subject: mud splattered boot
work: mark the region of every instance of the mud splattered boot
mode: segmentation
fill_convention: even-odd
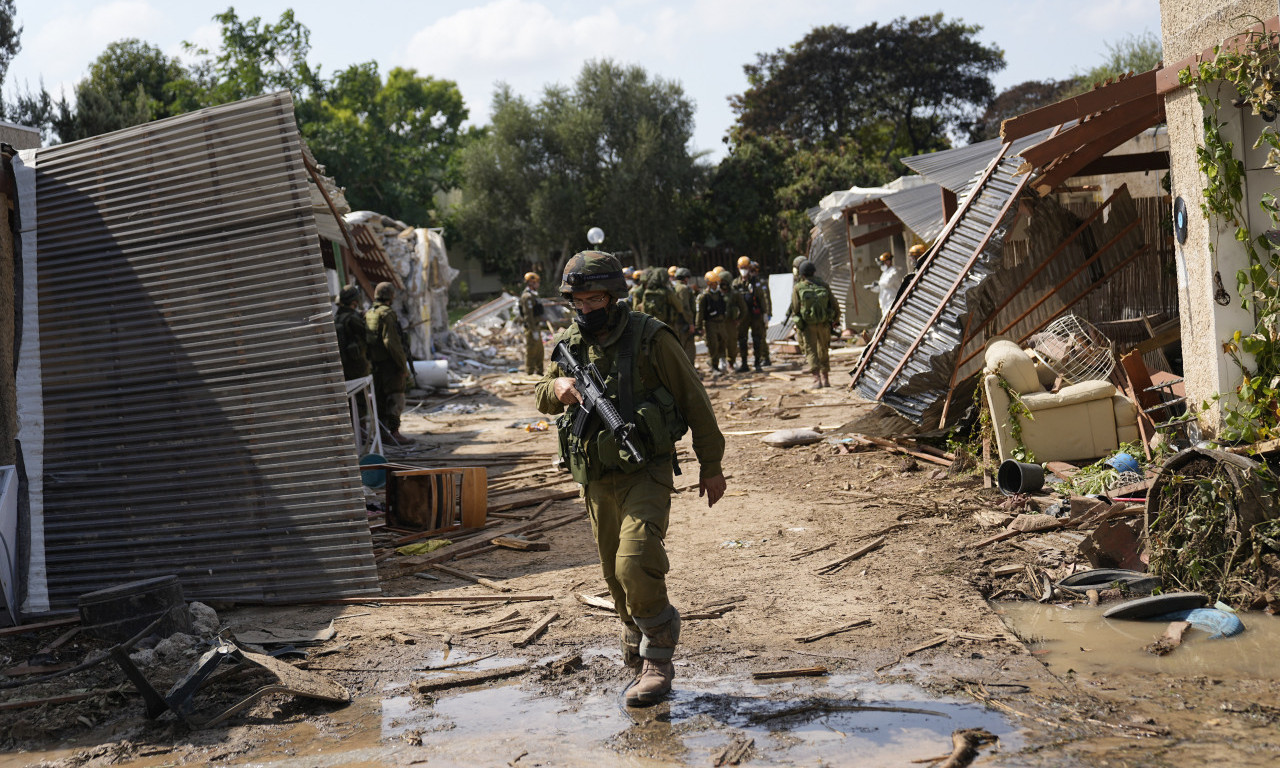
[[[821,377],[822,381],[821,386],[825,388],[829,388],[830,386],[829,373],[825,371],[821,373]]]
[[[822,378],[820,373],[814,371],[813,376],[814,384],[814,388],[822,388]]]
[[[670,661],[657,661],[649,659],[643,659],[643,666],[640,676],[634,684],[626,691],[625,697],[627,706],[646,706],[658,703],[663,700],[670,693],[674,676],[674,664]]]
[[[643,659],[640,655],[640,646],[644,636],[638,628],[628,626],[624,626],[620,638],[623,664],[637,672],[641,670]]]

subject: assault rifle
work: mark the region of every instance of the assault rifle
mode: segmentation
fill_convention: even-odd
[[[582,399],[571,427],[572,434],[582,439],[591,415],[598,415],[606,426],[631,455],[636,464],[641,464],[646,460],[633,438],[634,425],[624,421],[612,402],[608,399],[602,379],[594,364],[579,364],[572,354],[566,342],[562,341],[555,346],[551,358],[567,374],[575,379],[575,386]]]

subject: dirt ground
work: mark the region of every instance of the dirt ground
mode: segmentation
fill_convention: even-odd
[[[548,551],[494,550],[446,563],[514,590],[507,594],[435,571],[384,581],[384,594],[495,598],[502,595],[548,595],[552,600],[424,605],[368,603],[334,606],[220,608],[223,633],[268,627],[336,630],[293,661],[348,688],[352,703],[334,704],[275,694],[212,729],[194,730],[167,715],[149,722],[138,695],[110,662],[50,684],[0,690],[0,703],[80,691],[107,691],[74,703],[0,711],[0,766],[321,765],[719,765],[881,765],[938,764],[952,752],[952,732],[979,727],[999,738],[983,748],[974,765],[1073,766],[1273,765],[1280,750],[1280,669],[1274,663],[1277,618],[1247,615],[1247,641],[1195,639],[1161,660],[1140,652],[1163,626],[1107,633],[1089,607],[1041,605],[1038,618],[984,597],[1002,584],[993,568],[1045,561],[1044,548],[1019,538],[975,549],[990,533],[973,516],[1004,501],[975,476],[948,477],[944,467],[877,449],[846,451],[829,441],[781,450],[761,444],[759,430],[847,424],[870,408],[846,389],[811,390],[792,357],[769,373],[729,376],[706,382],[728,437],[726,498],[712,510],[688,489],[674,497],[669,538],[671,600],[686,615],[672,700],[652,708],[628,711],[619,701],[630,677],[620,664],[616,620],[578,598],[603,591],[588,524],[582,516],[542,534]],[[523,376],[489,374],[473,396],[426,399],[402,428],[422,441],[399,460],[429,466],[434,457],[520,452],[538,457],[528,463],[492,467],[489,480],[543,466],[554,451],[554,433],[529,433],[512,425],[538,418]],[[5,666],[21,664],[62,629],[2,639]],[[477,685],[455,685],[462,674],[526,663],[525,672]],[[583,509],[579,498],[553,502],[536,520],[566,520]],[[826,675],[756,681],[752,673],[818,666]],[[530,646],[512,647],[532,623],[553,611],[559,615]],[[58,650],[56,661],[80,661],[95,645],[75,639]],[[526,621],[495,635],[475,632],[514,612]],[[839,568],[819,570],[882,537],[883,544]],[[678,486],[696,483],[697,463],[689,458]],[[443,679],[455,686],[422,693],[420,684]],[[426,669],[475,660],[441,672]]]

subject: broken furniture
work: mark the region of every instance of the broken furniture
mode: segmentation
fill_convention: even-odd
[[[486,522],[488,501],[487,470],[483,467],[465,467],[424,469],[393,464],[387,464],[387,525],[415,531],[440,533],[461,528],[468,529],[483,528]]]
[[[1022,445],[1035,456],[1036,461],[1077,461],[1107,455],[1115,451],[1121,443],[1136,442],[1140,439],[1137,423],[1137,407],[1108,381],[1092,380],[1066,386],[1056,392],[1048,392],[1032,358],[1014,342],[998,338],[987,345],[982,386],[990,412],[1000,460],[1008,460],[1019,443],[1015,438],[1010,396],[1001,384],[1001,377],[1033,417],[1020,419]]]
[[[79,596],[78,603],[81,620],[87,631],[106,640],[120,641],[131,636],[154,622],[160,622],[155,629],[159,637],[167,637],[177,632],[190,633],[192,629],[182,587],[176,575],[168,575],[119,584]]]
[[[269,694],[282,693],[334,702],[345,703],[350,701],[350,693],[342,686],[312,672],[299,669],[269,656],[250,652],[228,642],[220,642],[218,646],[205,653],[172,687],[164,697],[160,695],[129,657],[127,649],[119,646],[111,648],[111,656],[143,696],[148,718],[153,719],[170,710],[194,728],[207,728],[221,722]],[[196,714],[194,696],[224,662],[254,665],[275,676],[277,682],[259,688],[248,696],[215,714],[205,717]]]
[[[378,418],[372,375],[346,381],[345,386],[357,455],[382,454],[381,430],[377,428]]]

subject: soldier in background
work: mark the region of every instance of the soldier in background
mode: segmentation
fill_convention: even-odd
[[[718,273],[712,271],[705,273],[706,289],[698,295],[696,302],[696,327],[706,340],[709,366],[713,375],[718,375],[723,372],[720,362],[731,339],[728,316],[728,297],[719,290],[720,278]]]
[[[540,279],[536,273],[530,271],[524,275],[525,287],[519,299],[518,310],[523,325],[526,345],[526,357],[525,370],[527,374],[542,376],[544,369],[545,354],[541,334],[545,319],[545,309],[538,295]]]
[[[749,257],[743,256],[738,259],[739,277],[734,279],[731,286],[733,291],[742,298],[744,313],[738,324],[736,339],[741,361],[735,370],[741,374],[749,371],[747,360],[748,334],[752,336],[752,344],[755,360],[755,372],[761,372],[764,358],[764,348],[766,343],[764,339],[765,317],[767,312],[765,294],[753,276]]]
[[[696,350],[696,321],[697,313],[695,292],[689,287],[688,282],[692,275],[689,269],[681,267],[676,270],[673,281],[673,290],[676,296],[676,301],[682,308],[683,327],[675,329],[682,346],[691,364],[695,364]]]
[[[396,443],[407,444],[411,440],[399,432],[401,415],[404,409],[406,388],[409,379],[408,360],[397,315],[391,304],[396,293],[392,283],[384,282],[376,285],[374,306],[365,314],[365,323],[368,334],[368,347],[374,379],[375,398],[379,416],[386,436]]]
[[[800,280],[793,288],[791,303],[788,312],[793,318],[797,328],[806,338],[806,357],[816,388],[829,387],[829,348],[833,324],[839,316],[839,305],[829,287],[822,280],[816,280],[816,266],[806,259],[798,269]]]
[[[768,328],[771,322],[772,304],[771,294],[766,277],[762,274],[760,264],[756,261],[752,260],[750,264],[753,279],[760,288],[764,297],[764,322],[761,337],[761,344],[763,352],[763,366],[772,366],[767,336]]]
[[[725,295],[727,306],[727,317],[729,321],[728,325],[725,352],[725,356],[728,370],[734,370],[739,330],[747,321],[747,305],[742,295],[733,289],[731,284],[732,280],[729,272],[718,267],[719,288]],[[742,356],[740,371],[747,371],[746,353],[744,349]]]
[[[344,379],[348,381],[367,377],[370,372],[370,364],[368,354],[368,336],[365,324],[364,313],[357,308],[361,289],[349,285],[340,290],[334,320]],[[358,401],[363,409],[364,401],[361,397]]]

